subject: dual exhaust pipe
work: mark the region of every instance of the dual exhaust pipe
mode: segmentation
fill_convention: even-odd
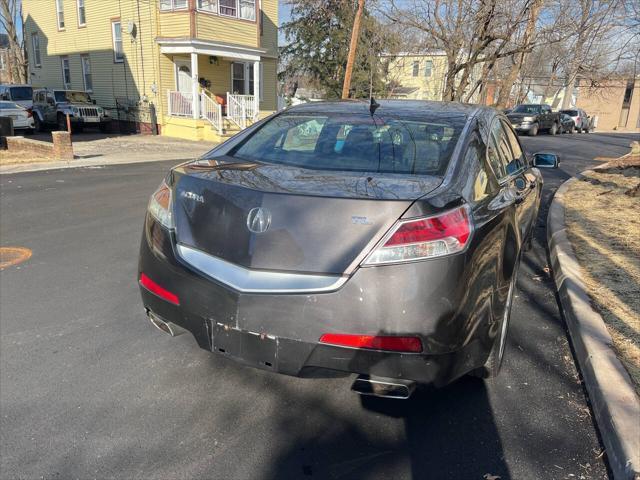
[[[372,396],[391,399],[409,399],[414,391],[416,385],[413,381],[401,379],[390,379],[371,377],[367,375],[361,375],[356,378],[351,388],[355,392],[361,395]],[[171,322],[166,321],[148,309],[147,314],[152,325],[161,331],[173,337],[186,333],[185,329]]]

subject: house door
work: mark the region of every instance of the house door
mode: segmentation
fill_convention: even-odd
[[[186,60],[175,60],[176,72],[176,87],[179,92],[184,93],[192,93],[192,81],[191,74],[190,61]]]

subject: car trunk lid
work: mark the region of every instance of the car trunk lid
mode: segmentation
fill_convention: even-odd
[[[175,170],[174,208],[177,242],[238,265],[252,269],[339,274],[349,273],[373,245],[382,237],[413,201],[436,188],[442,182],[440,177],[388,174],[371,174],[356,172],[316,171],[289,166],[252,163],[228,163],[215,160],[187,164]]]

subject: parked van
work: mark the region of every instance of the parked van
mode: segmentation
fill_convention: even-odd
[[[33,103],[33,88],[29,85],[3,84],[0,87],[0,101],[11,101],[27,109],[32,109]]]

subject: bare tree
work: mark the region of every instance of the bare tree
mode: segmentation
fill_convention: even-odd
[[[513,0],[508,2],[495,0],[417,0],[407,1],[391,0],[379,10],[391,22],[401,24],[407,29],[418,32],[421,36],[423,49],[442,49],[446,54],[448,63],[443,98],[447,100],[469,100],[482,85],[499,60],[533,48],[528,43],[524,45],[514,44],[511,40],[527,23],[530,7],[537,0]]]
[[[27,83],[27,64],[24,46],[24,37],[23,32],[18,32],[18,20],[22,14],[20,0],[0,0],[0,25],[6,32],[8,37],[9,65],[9,73],[10,81],[17,83]]]
[[[570,54],[565,66],[565,92],[562,104],[563,109],[568,108],[571,104],[573,92],[579,75],[595,78],[603,73],[612,71],[607,65],[611,59],[612,52],[607,47],[614,42],[610,35],[620,24],[616,17],[624,3],[619,0],[602,1],[598,0],[571,0],[566,3],[565,8],[572,18],[576,19],[569,25],[573,34],[568,50]]]

